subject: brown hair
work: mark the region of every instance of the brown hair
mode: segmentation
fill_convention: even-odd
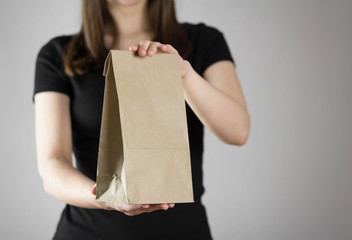
[[[94,68],[103,63],[109,51],[104,44],[104,34],[109,29],[114,37],[114,44],[117,40],[118,32],[112,17],[108,10],[107,0],[82,0],[82,24],[81,29],[71,40],[67,46],[64,62],[65,73],[69,75],[77,74],[81,74],[89,70]],[[185,31],[177,21],[176,17],[174,0],[148,0],[147,6],[148,20],[149,26],[153,36],[152,40],[171,45],[176,48],[182,57],[185,58],[189,55],[191,44]]]

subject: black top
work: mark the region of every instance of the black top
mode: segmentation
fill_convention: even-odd
[[[131,239],[212,239],[207,220],[205,209],[201,202],[201,197],[204,192],[202,181],[203,126],[185,100],[191,159],[193,186],[195,203],[179,203],[173,208],[166,211],[160,210],[131,217],[117,211],[81,208],[67,204],[62,213],[54,239],[122,239],[126,240]],[[71,111],[73,150],[76,160],[77,168],[88,177],[95,181],[97,169],[97,161],[104,89],[103,65],[82,75],[68,76],[64,73],[62,58],[66,44],[71,40],[72,35],[54,37],[44,45],[40,50],[37,57],[35,73],[35,82],[32,101],[34,102],[34,94],[44,91],[56,91],[66,94],[70,97]],[[216,29],[202,23],[198,24],[182,23],[189,36],[192,44],[192,50],[188,59],[195,71],[202,75],[207,67],[220,60],[229,60],[235,63],[222,33]]]

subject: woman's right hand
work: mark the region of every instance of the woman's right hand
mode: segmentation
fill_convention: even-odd
[[[175,204],[173,203],[153,204],[119,204],[108,202],[97,201],[98,205],[103,209],[110,210],[116,210],[124,213],[129,216],[134,216],[139,214],[152,212],[158,210],[168,210],[169,208],[173,208]],[[92,189],[92,193],[95,197],[96,195],[96,185],[95,183]]]

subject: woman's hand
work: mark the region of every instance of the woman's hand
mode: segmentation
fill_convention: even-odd
[[[129,48],[130,51],[137,52],[139,56],[153,56],[155,53],[160,52],[175,54],[177,54],[179,58],[179,62],[181,77],[184,78],[188,73],[191,67],[190,63],[188,61],[183,59],[175,48],[169,44],[162,44],[158,42],[154,42],[147,40],[143,40],[137,45],[131,45]]]
[[[108,210],[116,210],[124,213],[129,216],[133,216],[158,210],[166,210],[169,208],[173,208],[175,204],[174,203],[156,204],[119,204],[113,203],[96,201],[101,208]],[[92,193],[95,197],[96,193],[96,184],[95,184],[92,189]]]

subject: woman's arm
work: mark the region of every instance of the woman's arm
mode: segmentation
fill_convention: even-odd
[[[236,145],[241,145],[245,144],[249,136],[250,122],[249,114],[243,93],[239,82],[234,64],[229,61],[219,61],[209,66],[204,73],[204,78],[196,72],[188,61],[184,60],[179,55],[180,69],[185,99],[194,112],[203,124],[225,143]],[[159,51],[169,53],[178,54],[177,50],[168,44],[162,44],[158,42],[152,42],[148,40],[144,40],[137,45],[130,46],[129,51],[138,51],[139,56],[152,56]]]
[[[188,68],[187,73],[182,79],[186,101],[203,124],[225,143],[236,145],[244,145],[248,139],[250,127],[250,118],[245,100],[236,72],[233,62],[227,61],[220,61],[211,65],[205,70],[203,79],[187,62]]]
[[[94,182],[74,168],[72,164],[72,140],[71,125],[69,107],[69,97],[64,94],[56,92],[42,92],[35,95],[35,121],[36,137],[37,159],[37,165],[39,173],[42,179],[44,188],[47,193],[65,202],[79,207],[92,208],[100,208],[91,193]]]
[[[36,137],[37,159],[37,165],[39,173],[42,179],[44,188],[47,193],[71,205],[86,208],[117,210],[131,216],[145,212],[149,212],[174,206],[174,204],[156,204],[120,205],[98,201],[95,200],[95,182],[73,167],[72,162],[72,138],[71,127],[70,104],[70,98],[66,94],[46,91],[35,94],[35,121]]]

